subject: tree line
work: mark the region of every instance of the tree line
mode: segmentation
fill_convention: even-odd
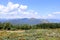
[[[42,23],[34,25],[22,24],[18,24],[14,25],[8,22],[4,23],[0,23],[0,30],[22,30],[35,29],[45,29],[50,28],[48,29],[60,28],[60,23]]]

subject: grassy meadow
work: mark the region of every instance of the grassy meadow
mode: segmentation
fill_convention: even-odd
[[[60,40],[60,29],[32,29],[28,30],[23,30],[11,31],[5,31],[7,30],[3,31],[0,31],[0,40]]]

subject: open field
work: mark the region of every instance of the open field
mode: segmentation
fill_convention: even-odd
[[[60,40],[60,29],[31,29],[29,30],[24,30],[12,31],[0,31],[0,40]]]

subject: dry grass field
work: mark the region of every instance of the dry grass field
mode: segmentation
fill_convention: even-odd
[[[3,30],[5,31],[0,31],[0,40],[60,40],[60,29],[32,29],[28,30],[21,30],[13,31],[9,31]]]

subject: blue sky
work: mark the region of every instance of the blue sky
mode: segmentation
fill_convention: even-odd
[[[60,18],[60,0],[0,0],[0,18],[12,19],[17,18],[36,18],[41,19],[39,18],[46,19],[60,19],[59,16]]]

